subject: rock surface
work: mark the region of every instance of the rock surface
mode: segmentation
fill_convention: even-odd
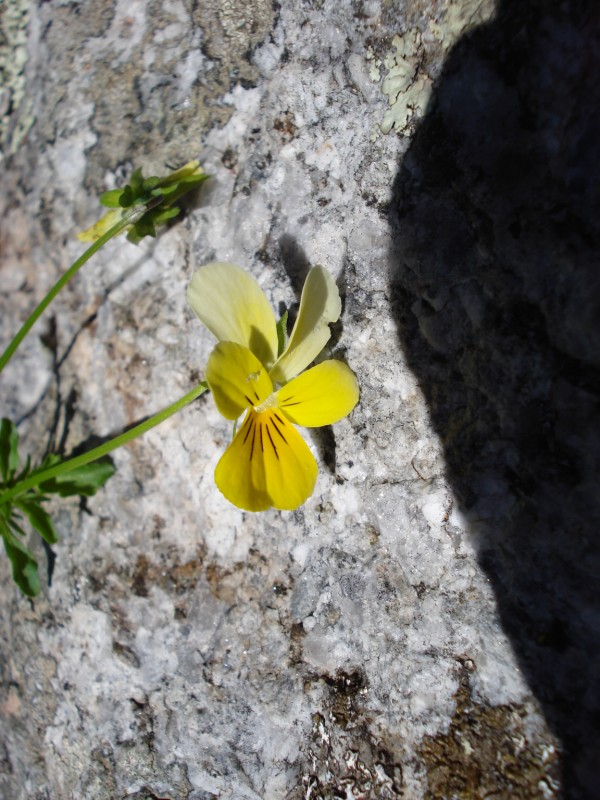
[[[212,176],[179,221],[150,243],[112,242],[63,292],[2,376],[2,413],[18,420],[25,447],[38,458],[48,445],[65,454],[91,446],[178,398],[200,378],[214,342],[186,306],[185,289],[194,268],[213,259],[232,261],[252,271],[277,309],[282,302],[295,309],[308,265],[321,263],[337,278],[345,304],[329,350],[358,373],[362,401],[347,420],[307,435],[321,467],[315,494],[299,511],[246,514],[227,504],[211,478],[231,431],[207,396],[114,456],[119,471],[95,498],[53,507],[60,536],[51,583],[33,603],[18,594],[1,559],[1,795],[14,800],[272,798],[592,798],[598,783],[600,637],[598,495],[600,348],[598,273],[598,21],[580,4],[466,0],[315,0],[298,3],[89,0],[38,3],[10,0],[0,9],[4,171],[0,218],[3,345],[81,249],[72,234],[95,220],[98,193],[119,184],[139,165],[150,174],[198,157]]]

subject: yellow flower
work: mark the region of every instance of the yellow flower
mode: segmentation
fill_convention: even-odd
[[[328,272],[321,267],[311,269],[304,285],[298,316],[287,346],[279,356],[276,320],[268,301],[254,278],[233,264],[212,263],[196,270],[188,289],[188,301],[199,318],[219,340],[207,363],[206,378],[218,409],[225,418],[235,420],[245,413],[241,426],[215,468],[215,482],[225,497],[237,507],[251,511],[262,511],[272,507],[289,510],[299,507],[313,492],[318,471],[315,459],[294,425],[316,427],[335,423],[351,412],[358,400],[359,394],[356,377],[347,365],[335,360],[324,361],[303,372],[321,351],[330,337],[329,323],[337,321],[341,312],[341,303],[337,286]]]

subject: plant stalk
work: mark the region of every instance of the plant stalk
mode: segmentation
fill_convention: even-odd
[[[83,265],[100,249],[110,240],[122,232],[125,228],[139,220],[148,209],[148,205],[135,207],[126,213],[123,218],[92,244],[71,266],[59,279],[27,319],[6,349],[0,359],[0,373],[4,369],[25,337],[42,314],[60,291],[76,274]]]
[[[0,497],[0,506],[10,501],[13,497],[20,495],[46,481],[97,460],[123,445],[147,432],[183,408],[204,393],[209,387],[202,381],[192,390],[175,402],[156,414],[122,434],[107,442],[87,452],[42,471],[36,472],[3,493]]]

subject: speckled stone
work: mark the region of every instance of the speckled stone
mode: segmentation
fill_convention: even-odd
[[[73,233],[95,220],[98,192],[118,185],[136,165],[158,173],[198,156],[213,177],[187,205],[185,217],[142,246],[114,241],[70,283],[2,376],[2,412],[18,420],[24,447],[39,458],[48,445],[65,454],[91,446],[173,401],[201,378],[213,341],[186,306],[185,288],[195,267],[214,259],[236,262],[254,274],[275,308],[296,309],[308,266],[319,262],[336,277],[345,305],[327,352],[349,363],[360,381],[361,402],[347,420],[306,435],[321,468],[315,493],[299,511],[246,514],[229,505],[214,486],[213,470],[232,433],[208,395],[114,456],[118,472],[95,498],[53,506],[60,537],[51,584],[31,603],[12,586],[5,557],[0,562],[0,795],[14,800],[146,798],[248,800],[362,798],[591,798],[598,786],[600,627],[597,470],[600,445],[597,410],[600,358],[598,315],[598,35],[584,4],[465,0],[307,0],[301,3],[61,0],[53,3],[10,3],[11,46],[25,67],[10,71],[19,102],[4,109],[0,338],[4,343],[80,250]]]

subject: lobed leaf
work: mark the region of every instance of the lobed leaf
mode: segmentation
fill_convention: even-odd
[[[15,504],[27,517],[32,526],[42,537],[48,544],[53,544],[58,541],[58,537],[50,516],[42,507],[39,503],[31,500],[17,499]]]
[[[27,455],[25,464],[23,468],[15,478],[15,482],[19,482],[25,480],[28,476],[30,472],[31,466],[31,459],[30,455]]]
[[[18,449],[19,436],[16,427],[12,421],[7,418],[2,418],[0,425],[0,472],[5,483],[11,480],[18,467],[19,462]]]
[[[13,510],[11,508],[11,513],[8,520],[8,523],[12,529],[14,531],[24,538],[28,535],[26,533],[20,526],[16,520],[17,518]]]
[[[136,199],[133,191],[130,185],[128,183],[123,189],[121,195],[119,199],[119,204],[122,208],[126,208],[132,205],[135,199]]]
[[[144,180],[141,168],[136,168],[138,169],[134,170],[130,178],[129,185],[135,200],[142,195],[144,190]]]
[[[40,591],[40,585],[37,562],[33,555],[23,544],[20,540],[16,538],[4,520],[0,517],[0,531],[3,539],[6,552],[12,566],[13,579],[24,594],[30,597],[36,596]]]
[[[115,468],[110,458],[105,458],[71,470],[41,483],[38,488],[45,493],[55,494],[61,497],[76,496],[92,496],[100,489],[115,472]],[[44,468],[51,466],[52,462],[47,465],[46,460]]]

